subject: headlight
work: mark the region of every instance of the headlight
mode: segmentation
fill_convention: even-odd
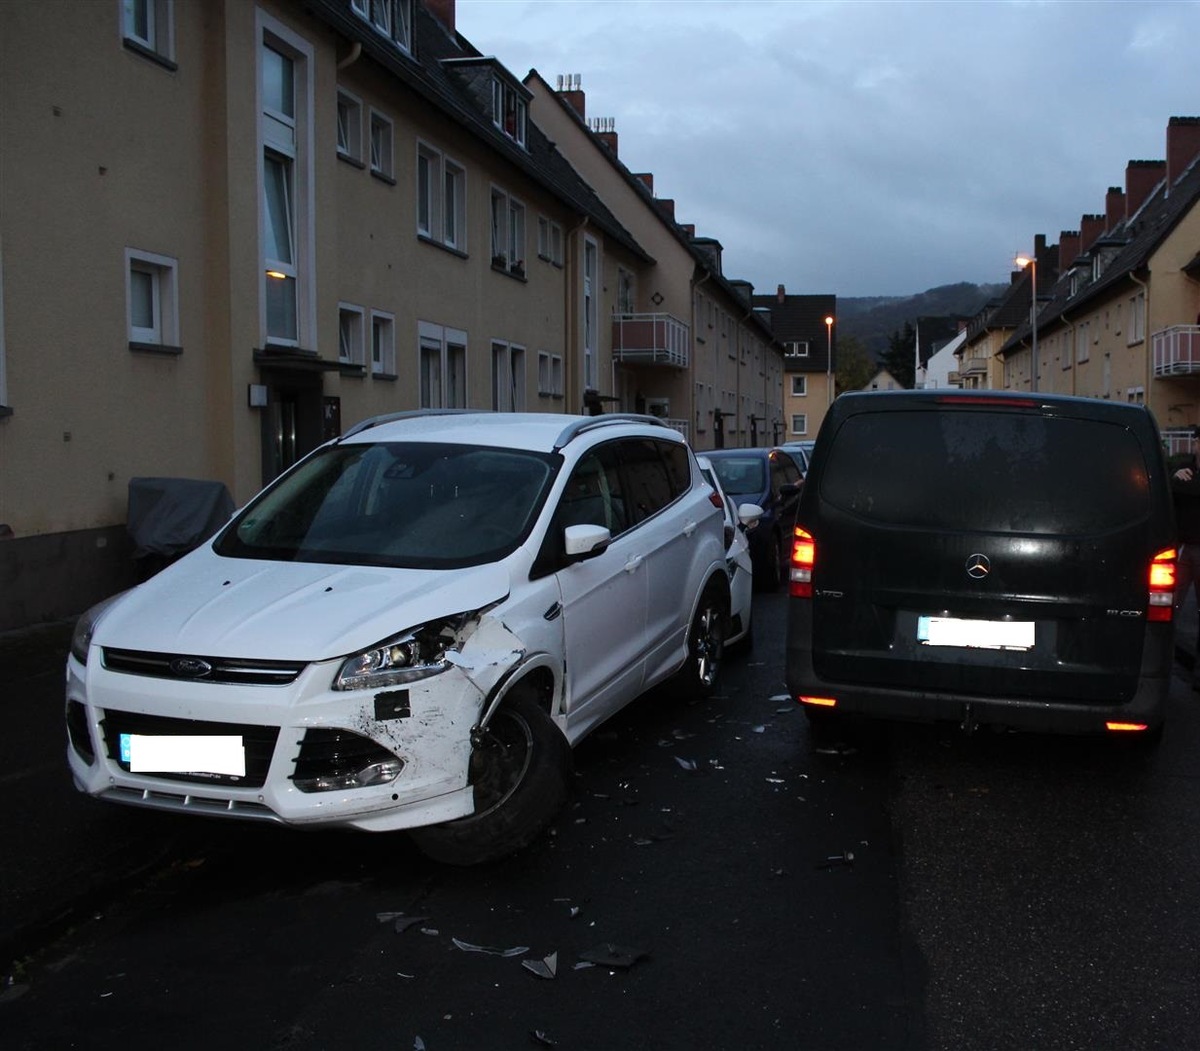
[[[86,665],[88,652],[95,628],[100,619],[107,609],[128,592],[121,592],[93,606],[80,616],[76,624],[71,641],[70,652],[80,663]]]
[[[346,659],[343,663],[333,683],[335,690],[358,690],[413,682],[441,673],[450,665],[444,658],[445,651],[456,641],[451,635],[441,634],[441,623],[412,630]]]

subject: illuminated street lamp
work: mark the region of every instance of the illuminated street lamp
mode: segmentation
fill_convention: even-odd
[[[827,403],[831,406],[833,398],[832,365],[832,328],[834,321],[833,315],[828,315],[823,319],[827,329]]]
[[[1015,264],[1022,268],[1029,267],[1031,278],[1031,308],[1030,313],[1032,362],[1031,391],[1038,391],[1038,358],[1037,335],[1037,262],[1035,257],[1020,255],[1015,258]]]

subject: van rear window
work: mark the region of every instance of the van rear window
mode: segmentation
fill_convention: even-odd
[[[849,416],[826,448],[828,454],[821,480],[821,497],[839,509],[881,524],[921,528],[1042,534],[1088,534],[1123,527],[1146,517],[1150,510],[1148,469],[1138,439],[1121,425],[1099,421],[1007,411],[996,412],[967,410],[869,412]]]

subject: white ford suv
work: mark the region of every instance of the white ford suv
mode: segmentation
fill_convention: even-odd
[[[69,764],[78,788],[104,800],[180,812],[381,831],[407,829],[429,856],[459,865],[491,860],[533,840],[566,798],[571,745],[647,689],[672,677],[698,691],[712,690],[721,660],[730,607],[721,509],[682,436],[651,418],[434,411],[377,417],[319,448],[258,495],[216,537],[145,583],[93,609],[79,621],[68,662],[66,714]]]

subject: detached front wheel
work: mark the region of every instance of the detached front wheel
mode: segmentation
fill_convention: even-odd
[[[477,731],[469,771],[476,807],[474,814],[449,822],[412,831],[411,836],[421,851],[436,862],[466,866],[489,862],[521,849],[539,836],[565,802],[571,759],[570,746],[552,720],[529,693],[519,693],[505,700],[487,726]]]

